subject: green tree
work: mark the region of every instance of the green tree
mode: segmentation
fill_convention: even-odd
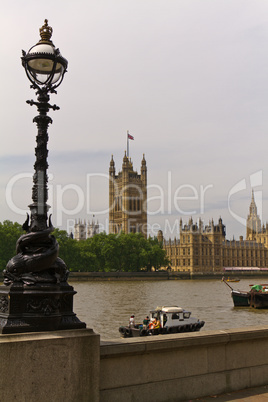
[[[80,254],[78,244],[78,242],[70,237],[69,236],[67,232],[67,231],[56,228],[52,233],[56,238],[59,245],[59,257],[64,261],[66,265],[69,270],[78,270],[80,269],[76,269],[76,265],[79,264],[80,260]]]
[[[90,238],[85,241],[88,246],[88,251],[90,251],[92,255],[95,255],[95,269],[93,269],[97,272],[104,272],[106,263],[105,259],[105,255],[103,253],[103,249],[105,248],[105,244],[107,243],[107,235],[104,233],[100,233]]]
[[[105,241],[102,247],[101,251],[102,257],[104,261],[104,269],[106,272],[115,271],[119,270],[120,272],[122,269],[122,252],[118,238],[115,234],[108,234],[110,235],[106,235]]]
[[[86,240],[83,240],[78,242],[79,257],[77,261],[76,267],[75,271],[86,272],[95,272],[99,271],[98,260],[96,255],[92,250],[90,244],[90,239]]]
[[[137,233],[133,233],[127,234],[123,233],[119,235],[118,240],[120,244],[121,254],[121,269],[124,271],[136,272],[141,270],[143,268],[144,264],[142,255],[142,251],[146,244],[146,240],[142,234]]]
[[[156,270],[163,266],[167,266],[169,264],[169,260],[166,256],[166,251],[164,250],[156,237],[153,238],[149,237],[147,241],[146,248],[144,249],[145,253],[144,256],[146,263],[146,267],[148,271],[152,271],[151,270],[153,266]]]
[[[7,263],[16,253],[16,243],[19,238],[24,232],[21,225],[16,222],[14,223],[6,219],[3,223],[0,223],[0,269],[2,272],[5,268]]]
[[[168,265],[169,261],[166,257],[166,252],[158,242],[157,238],[151,238],[145,239],[142,234],[136,233],[132,233],[128,234],[122,233],[118,235],[101,233],[83,241],[78,241],[71,238],[65,230],[56,229],[52,232],[59,244],[59,257],[63,259],[70,271],[93,272],[104,271],[108,272],[117,271],[136,272],[144,269],[151,270],[153,266],[156,269]],[[23,230],[20,224],[9,221],[4,221],[0,226],[0,270],[5,269],[7,263],[16,253],[16,242],[23,233]]]

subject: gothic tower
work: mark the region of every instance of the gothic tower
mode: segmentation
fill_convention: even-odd
[[[249,214],[247,218],[247,222],[246,237],[247,240],[256,240],[256,236],[261,230],[261,221],[257,213],[257,207],[254,198],[254,193],[252,189],[252,197],[250,206],[249,210]]]
[[[86,240],[86,222],[79,219],[79,220],[75,222],[74,231],[74,239],[77,240]]]
[[[93,222],[88,222],[87,227],[87,238],[91,238],[97,234],[99,233],[99,225],[98,220],[96,224],[94,220],[91,221]]]
[[[115,164],[112,156],[110,163],[109,174],[109,233],[119,233],[122,231],[125,233],[141,233],[147,238],[147,172],[146,161],[144,155],[141,164],[141,174],[139,174],[133,170],[133,165],[131,159],[124,154],[122,169],[116,176],[115,171]]]

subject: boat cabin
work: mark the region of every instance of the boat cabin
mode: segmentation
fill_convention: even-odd
[[[180,307],[176,306],[166,307],[168,306],[161,306],[163,307],[158,307],[154,310],[150,311],[150,318],[151,320],[155,319],[160,321],[161,325],[162,328],[167,327],[171,327],[180,325],[186,318],[186,320],[190,318],[191,312],[185,310]]]

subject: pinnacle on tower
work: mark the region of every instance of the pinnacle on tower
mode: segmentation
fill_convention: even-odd
[[[145,154],[143,154],[142,165],[146,165]]]

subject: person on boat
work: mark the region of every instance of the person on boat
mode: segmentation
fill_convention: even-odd
[[[135,322],[134,317],[136,316],[132,315],[131,316],[129,320],[129,328],[134,328],[135,326]]]
[[[155,324],[154,329],[159,329],[161,326],[160,320],[159,319],[155,321]]]
[[[147,329],[150,321],[149,317],[147,316],[143,321],[143,328],[146,329]]]
[[[154,329],[155,328],[156,320],[155,318],[149,323],[148,328],[150,329]]]

